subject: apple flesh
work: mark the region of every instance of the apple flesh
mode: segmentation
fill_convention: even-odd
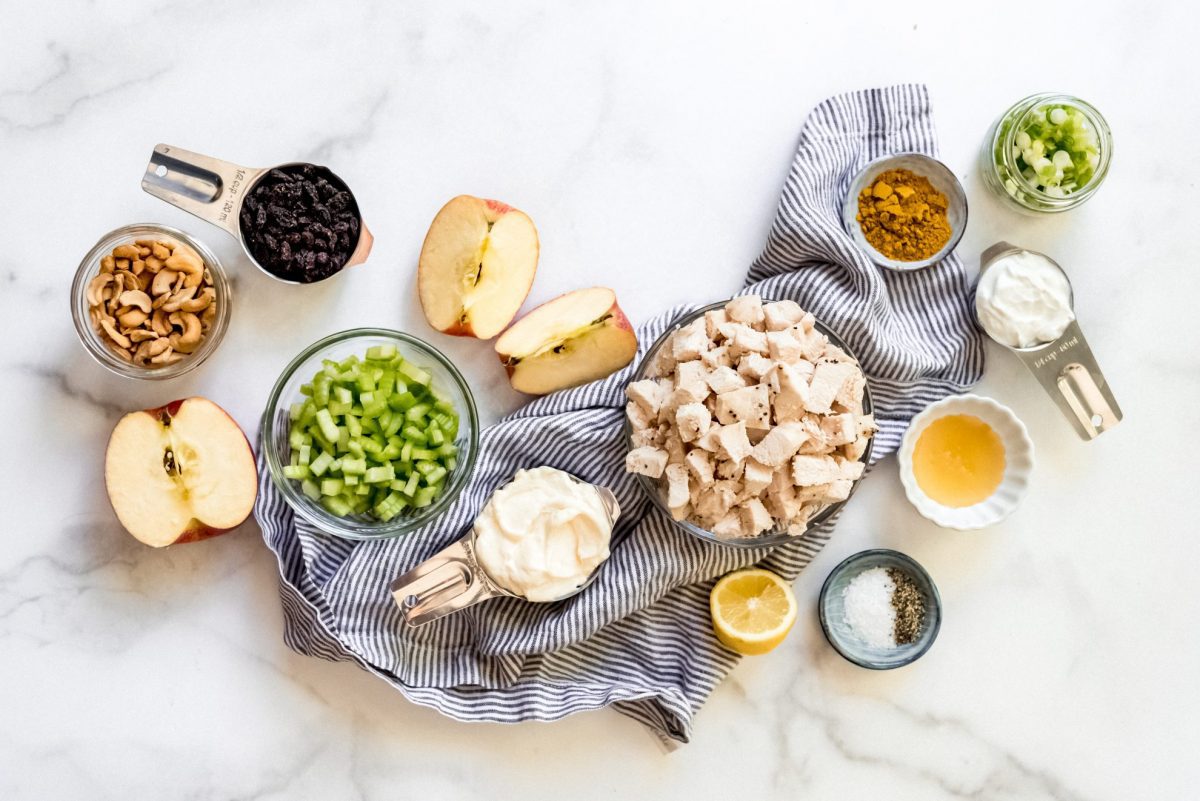
[[[443,333],[489,339],[500,333],[511,321],[528,295],[537,267],[539,248],[537,232],[531,219],[524,213],[502,202],[461,195],[449,201],[436,215],[425,238],[418,263],[418,291],[423,311],[430,325]]]
[[[608,288],[594,287],[567,293],[534,309],[511,326],[496,342],[495,349],[506,369],[513,389],[530,394],[544,394],[582,384],[607,376],[630,363],[637,352],[637,339],[628,319],[619,307],[614,292]]]
[[[235,528],[250,515],[257,493],[257,469],[250,445],[238,424],[218,405],[200,396],[172,402],[164,407],[129,413],[118,422],[111,435],[105,457],[105,481],[110,502],[120,522],[133,537],[150,546],[157,547],[205,539]]]

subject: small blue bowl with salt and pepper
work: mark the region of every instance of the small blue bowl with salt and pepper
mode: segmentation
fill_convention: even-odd
[[[829,643],[843,657],[854,664],[873,670],[887,670],[911,664],[927,652],[938,635],[942,617],[940,596],[934,582],[923,567],[907,555],[888,549],[872,549],[853,554],[833,569],[822,586],[818,604],[821,627]]]

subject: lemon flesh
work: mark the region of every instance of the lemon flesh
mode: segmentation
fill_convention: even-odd
[[[796,599],[788,583],[776,574],[760,569],[749,569],[732,573],[722,578],[714,587],[710,595],[710,608],[715,633],[722,644],[742,655],[759,655],[771,651],[784,640],[795,622],[797,611]]]

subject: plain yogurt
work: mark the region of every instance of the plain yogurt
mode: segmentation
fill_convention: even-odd
[[[612,530],[612,520],[597,488],[576,480],[569,474],[551,467],[539,467],[517,472],[511,481],[493,494],[475,522],[475,552],[481,566],[491,579],[504,588],[531,601],[552,601],[569,595],[582,585],[608,556]]]
[[[1074,317],[1069,281],[1059,267],[1043,255],[1028,251],[1017,251],[994,261],[982,274],[976,292],[976,309],[981,325],[996,340],[1011,347],[1026,348],[1049,343],[1061,336]]]

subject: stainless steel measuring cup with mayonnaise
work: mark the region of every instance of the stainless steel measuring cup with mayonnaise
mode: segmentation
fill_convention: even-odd
[[[1090,441],[1122,420],[1122,412],[1082,332],[1075,315],[1073,293],[1069,279],[1062,267],[1043,254],[1000,241],[982,253],[980,274],[975,290],[975,310],[981,326],[990,337],[1016,354],[1037,379],[1081,437]]]
[[[493,597],[513,597],[532,602],[558,601],[577,594],[594,581],[599,568],[608,557],[613,527],[621,511],[612,491],[585,482],[568,473],[548,466],[521,470],[492,494],[465,536],[393,581],[389,589],[408,623],[419,626]]]

